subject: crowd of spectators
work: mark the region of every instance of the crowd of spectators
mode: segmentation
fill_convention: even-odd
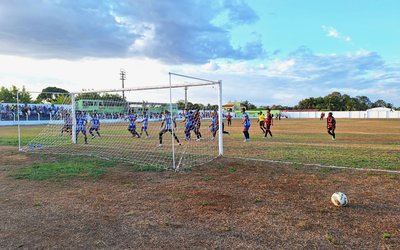
[[[17,114],[19,109],[19,119],[28,120],[43,120],[58,119],[62,119],[63,115],[61,114],[69,113],[70,110],[65,105],[51,104],[20,104],[18,109],[16,103],[0,103],[0,121],[10,121],[18,119]],[[126,113],[100,113],[100,112],[96,115],[101,119],[125,119],[127,115]],[[148,112],[149,118],[152,119],[157,119],[161,120],[164,114],[160,112]],[[201,110],[200,113],[202,118],[211,118],[212,110]],[[180,110],[177,115],[177,118],[184,118],[184,114],[182,110]],[[85,114],[91,116],[94,114],[89,112]],[[140,119],[142,114],[138,114]]]
[[[0,103],[0,120],[14,120],[18,119],[17,114],[19,110],[19,119],[38,120],[48,120],[54,115],[61,110],[64,109],[64,105],[48,104],[21,104],[18,106],[14,103]]]

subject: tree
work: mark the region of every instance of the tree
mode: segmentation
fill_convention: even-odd
[[[356,96],[357,103],[356,104],[357,107],[356,110],[363,111],[364,111],[372,107],[372,103],[368,97],[366,96]]]
[[[327,106],[327,107],[329,110],[336,111],[340,111],[344,110],[344,103],[342,95],[341,96],[340,92],[333,92],[325,97],[325,103],[329,104]]]
[[[20,91],[16,86],[13,85],[10,89],[3,87],[0,88],[0,102],[11,103],[17,103],[17,92],[19,92],[18,94],[18,98],[20,103],[31,103],[32,101],[32,99],[30,93],[27,93],[24,85]]]
[[[43,89],[42,90],[41,92],[36,99],[37,102],[41,103],[45,102],[50,103],[55,103],[60,101],[59,96],[64,97],[66,93],[67,94],[70,93],[66,90],[61,88],[55,87],[47,87]],[[65,98],[60,98],[63,99]]]
[[[178,110],[183,110],[185,107],[185,101],[184,100],[181,100],[177,101],[177,106]]]
[[[240,103],[241,106],[246,108],[246,110],[258,109],[257,108],[257,106],[251,103],[247,100],[243,101]]]
[[[372,104],[372,107],[386,107],[387,105],[387,103],[383,100],[380,99],[378,100]]]

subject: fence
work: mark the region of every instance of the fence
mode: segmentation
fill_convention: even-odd
[[[362,119],[393,119],[400,118],[400,111],[332,111],[334,117],[337,118],[341,118]],[[292,118],[320,118],[321,112],[322,111],[318,111],[316,112],[282,112],[283,117]],[[324,111],[325,115],[326,114],[330,111]]]

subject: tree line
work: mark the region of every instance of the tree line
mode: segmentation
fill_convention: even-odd
[[[393,104],[380,99],[374,102],[373,102],[366,96],[360,96],[352,97],[346,94],[342,94],[339,92],[333,92],[325,96],[316,98],[312,97],[301,100],[294,108],[297,109],[317,109],[321,110],[342,111],[364,111],[371,108],[380,107],[395,108]]]
[[[374,102],[373,102],[366,96],[358,96],[352,97],[346,94],[342,94],[339,92],[333,92],[323,97],[310,97],[299,101],[298,105],[292,106],[273,105],[271,106],[258,106],[246,100],[240,102],[240,106],[250,110],[261,110],[265,109],[278,110],[311,109],[339,111],[362,111],[376,107],[384,107],[396,109],[393,104],[380,99]],[[58,104],[69,103],[70,101],[69,91],[61,88],[53,87],[44,88],[38,96],[34,100],[31,95],[31,94],[26,91],[24,85],[20,90],[15,86],[8,88],[2,86],[0,89],[0,103],[17,103],[17,92],[19,92],[18,98],[20,103],[47,103]],[[82,93],[77,95],[75,99],[107,100],[124,101],[123,97],[118,94],[101,93]],[[204,104],[189,102],[186,104],[188,109],[193,110],[197,109],[216,110],[218,109],[218,105]],[[183,110],[185,107],[185,101],[180,99],[177,103],[178,109]]]

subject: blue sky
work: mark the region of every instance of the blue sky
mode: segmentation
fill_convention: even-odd
[[[30,90],[40,90],[47,86],[56,86],[74,91],[84,88],[105,89],[120,87],[118,71],[123,67],[127,72],[128,78],[125,85],[129,87],[155,84],[160,85],[168,83],[168,75],[170,71],[223,81],[224,101],[248,100],[259,105],[295,105],[303,98],[321,96],[337,91],[355,96],[366,95],[373,101],[381,99],[400,107],[400,20],[399,16],[400,2],[393,0],[318,1],[282,0],[182,0],[170,1],[148,0],[16,0],[0,2],[0,86],[24,85]]]

